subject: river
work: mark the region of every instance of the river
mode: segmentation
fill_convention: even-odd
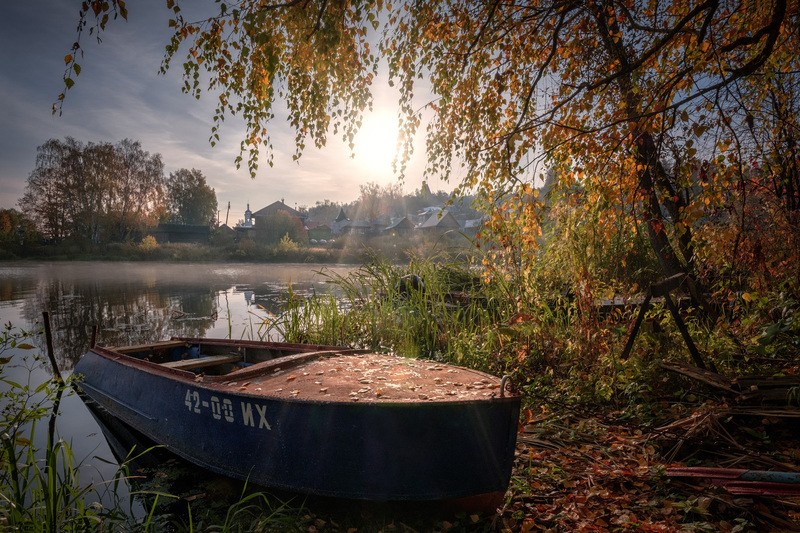
[[[187,336],[281,340],[279,331],[268,326],[282,311],[289,289],[301,296],[335,291],[326,274],[346,274],[355,267],[344,265],[294,264],[240,264],[117,262],[0,262],[0,322],[33,332],[41,331],[43,311],[50,313],[56,360],[62,373],[68,374],[89,345],[94,331],[100,344],[117,345],[143,343],[176,336]],[[96,420],[76,394],[64,397],[57,425],[59,436],[71,445],[76,461],[81,464],[81,483],[104,483],[112,478],[118,465],[111,447]],[[11,359],[4,370],[4,377],[20,382],[29,379],[33,387],[50,377],[49,367],[42,365],[27,367],[24,361],[27,351],[7,347],[0,356]],[[30,341],[43,354],[45,343],[42,335],[34,335]],[[135,515],[142,513],[142,500],[135,500],[128,511]],[[107,505],[109,496],[100,494],[97,498]]]

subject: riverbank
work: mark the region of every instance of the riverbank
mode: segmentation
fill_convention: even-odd
[[[721,488],[668,476],[667,469],[680,466],[796,471],[799,426],[768,411],[762,416],[733,411],[740,399],[665,369],[661,362],[687,361],[686,347],[668,311],[654,304],[628,358],[620,358],[638,310],[632,306],[613,314],[598,314],[587,296],[514,300],[523,286],[463,269],[460,264],[414,260],[403,266],[376,261],[358,268],[260,263],[135,261],[41,263],[37,268],[0,263],[0,292],[12,304],[0,308],[3,323],[23,323],[30,330],[43,309],[52,309],[59,367],[69,369],[86,349],[92,325],[99,325],[100,343],[119,345],[180,336],[264,338],[274,334],[287,341],[354,346],[474,367],[510,378],[525,400],[512,479],[503,506],[488,514],[447,514],[429,518],[379,506],[372,507],[366,519],[364,507],[295,500],[287,509],[292,527],[274,526],[273,531],[392,531],[384,525],[395,524],[398,531],[496,531],[571,530],[728,531],[795,530],[800,520],[800,500],[766,495],[738,497]],[[738,320],[717,322],[728,336],[689,320],[691,336],[722,375],[769,374],[796,375],[797,299],[781,295],[781,299],[755,300],[739,310]],[[176,513],[199,518],[205,524],[222,524],[245,492],[223,480],[227,501],[215,489],[186,491],[159,485],[153,493],[175,495],[171,507],[156,510],[155,519],[173,520]],[[76,457],[99,456],[87,435],[97,435],[96,429],[69,421],[68,428],[85,427],[79,438],[64,440],[91,448],[73,450]],[[734,358],[734,335],[761,349],[761,358]],[[147,482],[159,483],[165,469],[161,462]],[[223,507],[216,516],[208,515],[209,499]],[[787,410],[798,408],[796,392],[785,400]],[[195,531],[190,521],[174,531]],[[781,316],[768,314],[780,302]]]
[[[154,261],[177,262],[245,262],[288,263],[363,264],[373,261],[377,257],[398,264],[405,264],[413,257],[432,257],[443,253],[449,256],[465,256],[472,253],[472,247],[466,246],[466,240],[453,241],[449,239],[391,242],[380,239],[361,239],[351,238],[321,245],[306,245],[289,241],[270,246],[250,240],[232,244],[170,243],[158,243],[154,240],[145,239],[140,243],[118,243],[103,245],[92,245],[63,243],[56,245],[40,245],[8,249],[0,248],[0,261],[27,260],[50,261]]]
[[[41,261],[151,261],[174,262],[241,262],[355,264],[361,264],[369,259],[368,251],[355,248],[346,248],[298,247],[294,249],[285,249],[261,247],[252,247],[244,249],[230,247],[226,248],[200,244],[166,243],[153,248],[144,248],[138,245],[124,244],[100,246],[89,249],[70,246],[43,246],[16,253],[0,250],[0,261],[18,261],[22,260]]]

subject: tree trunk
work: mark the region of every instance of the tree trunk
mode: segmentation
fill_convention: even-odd
[[[590,4],[600,36],[607,53],[618,61],[622,73],[615,81],[624,102],[633,141],[637,165],[642,169],[639,173],[639,187],[643,194],[643,215],[650,243],[662,269],[664,279],[683,272],[687,277],[687,284],[694,306],[703,310],[705,316],[709,317],[709,307],[697,283],[693,266],[692,232],[688,229],[677,239],[686,263],[677,254],[667,232],[667,227],[677,221],[680,214],[680,199],[660,160],[660,154],[653,135],[640,127],[643,106],[639,91],[631,75],[632,52],[626,49],[622,40],[617,37],[620,33],[616,17],[608,17],[606,13],[614,11],[614,6],[609,3]],[[664,189],[663,198],[659,198],[658,186]]]

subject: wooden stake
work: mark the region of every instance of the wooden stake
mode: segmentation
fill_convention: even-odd
[[[54,352],[52,337],[49,312],[44,310],[43,314],[43,318],[46,342],[48,358],[49,358],[52,368],[54,377],[62,386],[64,382],[59,370],[55,357]]]

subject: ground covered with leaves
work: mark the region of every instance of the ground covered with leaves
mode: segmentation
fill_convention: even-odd
[[[669,467],[701,464],[711,466],[757,469],[787,469],[800,458],[800,443],[794,421],[762,420],[752,426],[752,421],[738,420],[727,415],[723,405],[705,405],[670,424],[645,430],[620,422],[617,412],[610,415],[569,414],[557,416],[551,413],[532,415],[519,436],[516,463],[507,502],[502,510],[498,530],[521,531],[800,531],[800,497],[756,495],[734,495],[701,479],[687,481],[666,475]]]

